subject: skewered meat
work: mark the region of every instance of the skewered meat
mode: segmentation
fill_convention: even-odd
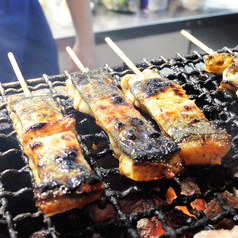
[[[235,64],[233,63],[224,70],[223,75],[223,79],[219,88],[222,89],[229,94],[234,94],[234,91],[238,97],[237,90],[238,92],[238,64]]]
[[[121,86],[126,95],[128,96],[136,106],[140,107],[150,115],[157,123],[160,127],[163,134],[171,138],[181,146],[180,158],[185,161],[187,165],[196,165],[221,164],[221,158],[225,156],[230,149],[231,137],[223,130],[214,128],[205,117],[195,104],[195,102],[189,99],[182,87],[169,80],[161,78],[157,73],[148,69],[143,71],[145,78],[143,79],[135,75],[126,75],[121,80]]]
[[[209,72],[223,75],[223,78],[221,83],[219,89],[223,90],[228,94],[232,95],[237,94],[238,86],[237,72],[238,66],[238,60],[237,55],[232,55],[227,53],[223,53],[217,54],[217,53],[213,55],[208,55],[204,56],[205,68],[206,71]]]
[[[80,75],[66,81],[66,85],[69,96],[74,98],[74,106],[76,110],[87,113],[94,116],[97,124],[103,128],[107,133],[114,151],[114,156],[119,159],[119,169],[121,174],[136,181],[147,181],[157,179],[164,177],[171,178],[177,173],[181,171],[181,163],[178,155],[180,148],[176,143],[169,139],[164,137],[149,124],[134,107],[118,88],[112,84],[112,80],[109,74],[99,69],[100,70],[80,74]]]
[[[236,55],[232,55],[228,53],[219,53],[221,54],[216,53],[212,55],[205,55],[204,58],[205,67],[205,71],[212,73],[219,74],[223,74],[223,71],[229,66],[234,63],[237,64],[238,62],[238,58]]]
[[[73,116],[69,116],[63,117],[59,108],[51,97],[44,95],[39,96],[25,97],[10,97],[8,101],[12,120],[24,152],[27,156],[29,160],[29,164],[34,176],[36,186],[35,193],[36,204],[41,212],[49,216],[76,208],[81,208],[87,204],[97,199],[101,194],[104,188],[103,184],[94,173],[85,159],[78,141],[76,131],[74,130],[75,120]]]

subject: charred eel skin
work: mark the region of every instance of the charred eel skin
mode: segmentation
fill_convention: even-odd
[[[72,80],[72,85],[68,84],[69,91],[73,92],[72,87],[79,93],[82,100],[87,104],[90,109],[90,114],[94,116],[97,124],[103,128],[108,135],[114,151],[114,156],[119,159],[119,166],[120,172],[129,178],[138,181],[147,181],[157,179],[164,177],[171,178],[177,173],[181,171],[182,167],[178,154],[180,150],[178,144],[163,136],[150,125],[147,121],[117,87],[113,85],[111,76],[106,72],[101,69],[92,71],[75,76]],[[75,94],[74,92],[73,98],[79,98]]]
[[[157,122],[164,134],[172,139],[179,144],[181,148],[180,157],[185,161],[187,165],[196,165],[221,164],[221,160],[226,154],[230,150],[231,138],[226,132],[226,131],[219,128],[215,128],[206,118],[196,105],[195,102],[189,99],[185,91],[182,87],[167,79],[162,78],[157,74],[152,75],[151,69],[145,72],[145,79],[137,80],[130,86],[130,92],[135,98],[136,103],[145,111],[150,114],[153,119]]]
[[[82,149],[77,139],[77,134],[74,129],[75,125],[75,120],[73,115],[63,117],[59,108],[50,96],[40,95],[41,96],[23,97],[18,98],[14,97],[8,99],[8,104],[10,108],[11,116],[15,128],[24,151],[28,158],[30,167],[34,176],[35,184],[35,195],[36,205],[42,213],[50,216],[76,208],[80,209],[87,204],[97,199],[101,194],[104,189],[102,182],[92,170],[87,162],[84,158]]]

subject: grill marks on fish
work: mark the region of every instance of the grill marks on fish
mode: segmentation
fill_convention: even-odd
[[[63,117],[59,108],[51,97],[45,95],[43,96],[34,96],[26,98],[9,98],[8,102],[11,112],[11,117],[20,141],[23,146],[23,150],[29,159],[29,164],[32,170],[34,176],[36,187],[35,192],[36,204],[42,212],[50,216],[59,213],[76,208],[81,208],[87,204],[97,199],[101,194],[104,188],[102,183],[92,170],[87,162],[84,158],[82,149],[77,139],[74,128],[76,119],[71,115]]]
[[[113,85],[110,75],[102,70],[97,70],[90,72],[81,74],[73,78],[72,83],[69,78],[66,83],[69,96],[74,98],[75,109],[88,113],[94,116],[97,124],[103,128],[107,133],[113,149],[115,158],[119,158],[119,168],[121,173],[130,178],[137,181],[146,181],[160,178],[165,176],[172,177],[181,170],[181,165],[178,153],[180,149],[178,145],[171,140],[164,137],[150,125],[134,107],[131,103],[117,87]],[[85,109],[81,104],[87,104]]]
[[[180,156],[188,165],[196,165],[217,164],[221,164],[221,158],[225,156],[230,149],[231,137],[223,130],[214,128],[205,117],[203,113],[199,110],[194,101],[190,100],[181,86],[176,84],[173,82],[166,79],[162,79],[157,73],[147,69],[143,72],[145,76],[143,80],[137,76],[131,75],[127,75],[122,78],[121,85],[126,95],[132,98],[133,103],[148,113],[155,120],[162,130],[163,134],[171,138],[180,145],[181,149]]]

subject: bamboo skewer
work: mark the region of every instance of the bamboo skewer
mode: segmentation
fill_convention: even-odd
[[[9,52],[8,55],[8,57],[15,73],[18,80],[21,86],[26,97],[28,97],[32,96],[31,92],[29,90],[22,74],[18,65],[14,56],[12,52]]]
[[[184,36],[199,47],[203,50],[210,55],[211,55],[217,52],[215,52],[210,48],[204,44],[196,38],[186,31],[185,30],[181,30],[181,34]]]
[[[143,74],[133,63],[119,48],[109,37],[106,37],[105,40],[108,44],[116,53],[127,65],[135,74],[139,76],[144,78],[144,75]]]
[[[81,62],[74,52],[70,46],[68,46],[67,45],[66,50],[76,65],[82,72],[86,72],[88,71]]]

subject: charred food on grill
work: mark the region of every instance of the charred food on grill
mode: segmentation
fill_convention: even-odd
[[[238,98],[238,64],[236,64],[234,63],[229,66],[223,71],[223,79],[221,83],[219,88],[223,90],[227,93],[231,95],[237,94],[236,95]]]
[[[215,53],[211,55],[206,55],[203,57],[205,65],[205,71],[212,73],[219,74],[223,74],[223,71],[229,66],[234,63],[238,64],[238,59],[237,55],[233,54],[225,53]]]
[[[101,69],[98,70],[86,72],[65,81],[69,96],[74,98],[74,108],[95,117],[97,124],[103,128],[108,135],[114,152],[114,156],[119,159],[119,169],[121,174],[136,181],[147,181],[157,179],[164,177],[170,178],[182,170],[181,162],[178,154],[180,150],[178,144],[163,136],[150,125],[144,117],[136,110],[132,104],[117,87],[113,85],[111,76],[106,72]]]
[[[77,139],[77,134],[74,129],[75,125],[75,118],[71,115],[64,117],[59,108],[51,97],[46,95],[26,97],[9,97],[8,102],[10,110],[10,114],[24,152],[27,156],[29,160],[29,164],[34,176],[36,186],[35,191],[35,195],[36,205],[41,212],[49,216],[76,208],[80,209],[87,204],[99,198],[104,188],[102,183],[92,170],[83,155],[81,147]]]
[[[231,137],[223,130],[214,128],[205,117],[196,105],[194,101],[190,100],[181,86],[176,84],[170,80],[161,78],[159,74],[147,68],[143,73],[145,77],[143,78],[133,74],[129,74],[121,78],[121,86],[124,92],[127,96],[136,106],[140,107],[150,115],[157,123],[160,127],[163,134],[171,138],[181,146],[180,158],[185,161],[187,165],[198,165],[221,164],[221,158],[225,156],[230,149]]]
[[[233,95],[235,94],[238,89],[238,56],[237,54],[221,53],[215,53],[212,55],[205,55],[204,58],[205,67],[205,71],[212,73],[218,74],[222,74],[223,78],[221,83],[219,89],[223,90],[227,93]]]

